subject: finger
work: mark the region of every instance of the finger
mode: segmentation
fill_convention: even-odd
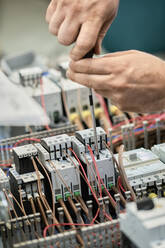
[[[52,0],[49,5],[47,9],[45,18],[47,23],[49,23],[51,18],[52,17],[54,12],[55,12],[57,4],[57,1],[56,0]]]
[[[75,46],[71,51],[70,55],[72,60],[78,60],[84,57],[91,49],[95,47],[96,42],[102,25],[100,20],[98,17],[98,20],[92,21],[88,21],[83,24],[82,23],[81,29],[76,42]]]
[[[62,24],[61,25],[58,32],[58,40],[61,44],[66,45],[70,45],[74,42],[75,42],[76,39],[78,35],[80,28],[81,25],[80,24],[76,19],[66,18]]]
[[[69,69],[67,72],[67,77],[73,81],[90,88],[92,88],[96,90],[99,89],[103,89],[106,87],[106,83],[104,86],[104,82],[105,80],[108,81],[109,76],[103,75],[105,76],[99,75],[91,75],[87,74],[75,73],[71,70]]]
[[[110,21],[106,22],[105,22],[101,30],[98,38],[96,43],[95,50],[95,54],[99,55],[101,52],[101,48],[102,42],[107,32],[110,27],[111,23]]]
[[[100,58],[84,59],[77,61],[73,61],[70,63],[70,67],[72,71],[79,73],[91,74],[106,75],[110,74],[111,70],[110,66],[109,65],[109,57],[108,59],[103,57]]]
[[[65,15],[63,11],[61,11],[59,6],[57,6],[57,8],[52,17],[49,24],[49,31],[53,34],[57,36],[58,34],[59,29],[65,18]]]

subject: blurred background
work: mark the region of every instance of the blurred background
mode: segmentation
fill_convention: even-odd
[[[56,56],[69,49],[58,44],[57,39],[50,34],[48,30],[48,26],[45,20],[45,16],[46,10],[50,1],[48,0],[27,0],[29,1],[21,0],[0,0],[0,47],[1,53],[6,54],[15,53],[30,50],[36,51],[35,52],[50,56]]]
[[[47,7],[50,1],[48,0],[27,0],[29,1],[21,0],[0,0],[0,47],[1,53],[7,54],[32,49],[38,53],[41,53],[50,56],[57,56],[62,53],[68,52],[71,49],[59,45],[56,38],[49,34],[47,23],[45,21],[45,15]],[[164,13],[165,7],[165,1],[161,0],[157,1],[153,0],[145,0],[141,1],[137,0],[120,0],[120,4],[118,16],[114,22],[104,41],[103,46],[107,52],[114,51],[132,49],[137,49],[153,53],[165,51],[165,17]]]

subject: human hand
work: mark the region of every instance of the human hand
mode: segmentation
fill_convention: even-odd
[[[116,14],[118,9],[119,0],[56,0],[52,0],[47,10],[46,16],[46,20],[49,24],[49,29],[51,33],[57,36],[60,43],[64,45],[70,45],[76,41],[76,43],[70,54],[72,60],[78,60],[88,53],[91,49],[95,47],[95,53],[98,54],[100,53],[101,45],[102,41]]]
[[[152,55],[143,52],[131,50],[129,51],[112,53],[103,57],[90,59],[85,59],[78,61],[72,61],[70,64],[70,68],[67,73],[67,76],[72,80],[86,86],[94,89],[98,93],[105,97],[110,98],[115,105],[119,107],[122,111],[139,112],[143,113],[162,110],[165,106],[165,62],[162,60]]]

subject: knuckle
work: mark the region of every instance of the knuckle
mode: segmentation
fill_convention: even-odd
[[[73,42],[69,39],[65,37],[58,36],[58,40],[60,44],[67,46],[71,45],[72,43]]]
[[[77,46],[79,49],[84,51],[92,49],[93,45],[93,42],[83,41],[85,42],[79,42],[77,45]]]
[[[76,15],[82,11],[82,7],[80,3],[76,2],[74,5],[73,3],[70,9],[70,12],[73,14],[71,15],[78,16]]]

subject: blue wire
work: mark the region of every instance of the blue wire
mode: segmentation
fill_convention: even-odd
[[[49,72],[44,72],[43,71],[42,76],[46,76],[49,75]]]

